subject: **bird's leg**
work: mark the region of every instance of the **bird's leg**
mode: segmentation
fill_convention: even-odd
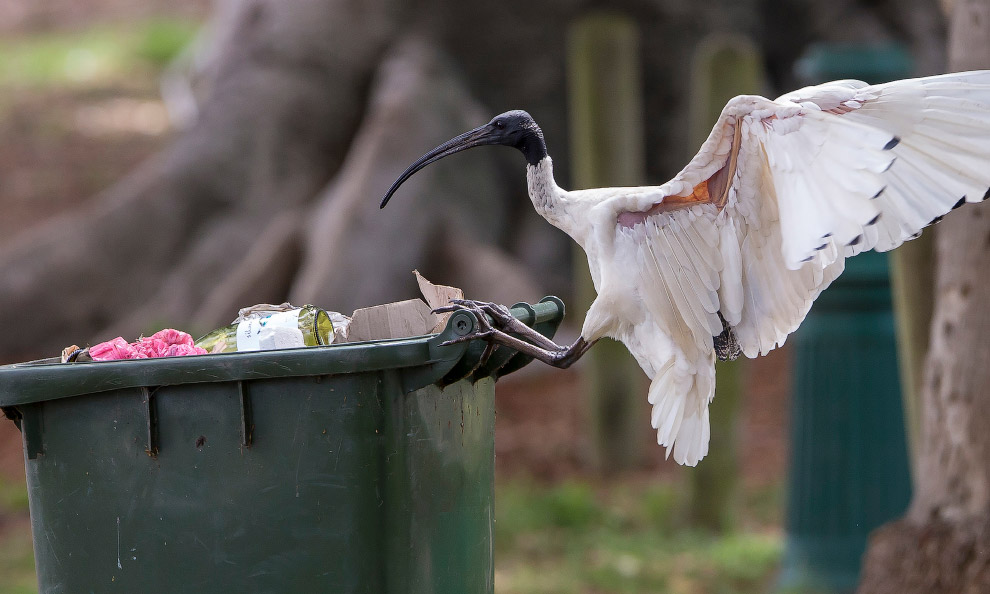
[[[491,345],[500,344],[553,366],[560,368],[567,368],[579,359],[594,343],[585,341],[581,336],[570,346],[561,346],[515,318],[505,306],[492,303],[468,300],[451,300],[451,305],[436,309],[435,313],[443,313],[465,309],[473,312],[480,323],[476,332],[442,343],[446,345],[476,339],[484,339],[490,342],[486,354],[490,355]],[[507,332],[518,334],[532,342],[512,336]],[[487,320],[490,316],[495,326]]]
[[[597,341],[587,342],[583,337],[579,337],[573,344],[565,348],[558,358],[556,362],[550,364],[562,369],[566,369],[583,356]]]
[[[471,310],[478,318],[487,313],[498,329],[508,333],[514,333],[523,337],[535,344],[549,350],[559,349],[560,347],[550,339],[517,319],[512,314],[508,307],[500,304],[473,300],[450,299],[452,305],[435,310],[438,314],[463,309]]]

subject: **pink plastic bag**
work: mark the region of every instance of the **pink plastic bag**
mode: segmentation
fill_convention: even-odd
[[[206,354],[206,350],[196,346],[191,336],[187,333],[169,328],[160,331],[149,337],[143,337],[130,344],[120,337],[90,347],[89,353],[94,361],[103,361],[127,359],[135,359]]]

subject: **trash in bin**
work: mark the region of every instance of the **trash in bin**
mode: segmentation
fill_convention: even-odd
[[[237,318],[229,325],[214,330],[194,341],[188,333],[172,329],[164,329],[149,337],[142,337],[132,343],[119,336],[85,349],[73,345],[62,350],[61,363],[139,359],[213,353],[254,351],[329,345],[333,343],[354,342],[423,335],[440,331],[451,314],[434,314],[432,310],[448,304],[451,299],[463,299],[463,291],[454,287],[433,284],[414,269],[423,300],[415,299],[359,309],[351,316],[309,305],[297,307],[287,302],[279,305],[258,304],[240,309]]]
[[[210,353],[266,350],[328,345],[334,342],[336,329],[331,316],[344,317],[334,312],[328,312],[313,305],[296,307],[288,303],[279,305],[261,304],[241,309],[237,318],[230,325],[214,330],[196,341],[197,346]]]
[[[194,344],[192,337],[187,333],[173,329],[164,329],[148,337],[142,337],[137,341],[130,343],[120,337],[93,346],[88,349],[89,357],[95,361],[102,361],[181,356],[200,354],[206,354],[206,350]]]
[[[454,287],[433,284],[414,270],[423,299],[413,299],[358,309],[350,316],[308,305],[298,308],[288,303],[277,305],[261,304],[241,309],[238,316],[231,325],[216,330],[197,340],[196,344],[211,353],[290,348],[409,337],[439,332],[446,324],[450,314],[434,314],[433,310],[448,304],[451,299],[463,299],[463,291]]]

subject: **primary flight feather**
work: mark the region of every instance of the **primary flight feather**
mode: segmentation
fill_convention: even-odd
[[[800,325],[815,298],[843,271],[845,258],[870,249],[887,251],[912,238],[951,209],[987,198],[990,181],[990,70],[919,78],[876,85],[848,80],[807,87],[772,100],[757,96],[739,96],[729,101],[697,155],[672,180],[660,186],[608,188],[566,191],[556,184],[542,132],[526,111],[509,111],[429,152],[403,172],[382,200],[383,208],[400,184],[425,165],[466,148],[494,143],[515,147],[526,156],[529,195],[538,213],[569,235],[586,251],[597,296],[587,313],[578,341],[561,347],[519,324],[500,306],[472,301],[453,304],[490,314],[497,328],[484,321],[478,335],[565,368],[603,336],[622,341],[651,379],[648,397],[659,441],[679,464],[694,465],[707,453],[710,433],[708,406],[715,394],[714,360],[767,354]]]

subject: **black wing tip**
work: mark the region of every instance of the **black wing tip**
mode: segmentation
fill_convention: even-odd
[[[849,246],[854,246],[859,244],[863,238],[863,235],[858,235],[855,237],[845,245]]]
[[[960,207],[966,202],[966,196],[964,196],[958,200],[952,207],[952,210],[958,209]]]
[[[894,136],[893,138],[884,145],[883,150],[890,150],[897,146],[900,142],[900,138],[898,136]]]

